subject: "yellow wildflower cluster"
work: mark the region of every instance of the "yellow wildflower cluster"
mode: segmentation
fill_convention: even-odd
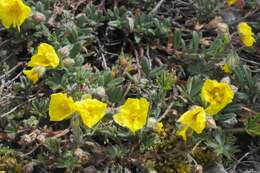
[[[232,89],[229,85],[229,84],[221,82],[217,82],[216,80],[206,80],[203,85],[201,92],[201,99],[204,103],[206,106],[205,110],[203,107],[198,106],[194,106],[188,111],[181,115],[181,117],[176,121],[181,123],[182,124],[181,128],[177,133],[178,136],[182,136],[183,140],[187,140],[187,138],[186,134],[189,129],[190,128],[196,132],[198,134],[202,133],[206,126],[206,122],[207,116],[214,115],[216,114],[224,108],[228,104],[232,102],[234,95],[234,93]]]
[[[86,126],[90,128],[97,124],[103,117],[104,116],[107,109],[107,105],[104,103],[95,99],[84,99],[80,101],[76,102],[70,97],[69,97],[65,94],[61,93],[51,94],[51,98],[49,106],[49,112],[50,120],[53,121],[61,121],[70,117],[73,113],[77,112],[79,113],[84,124]]]
[[[23,2],[23,0],[0,0],[0,19],[5,28],[9,29],[11,26],[18,29],[20,32],[20,27],[29,16],[31,14],[32,10],[32,9]]]
[[[55,49],[50,45],[46,43],[41,43],[39,47],[38,48],[38,52],[34,55],[32,56],[30,61],[28,62],[28,66],[33,68],[30,70],[24,70],[24,73],[30,81],[31,80],[34,84],[44,75],[46,68],[54,68],[58,66],[59,64],[59,58],[55,51]]]
[[[251,47],[256,41],[254,37],[254,33],[252,32],[252,28],[245,22],[241,22],[238,26],[238,30],[240,37],[241,40],[246,47]]]
[[[89,99],[89,98],[74,102],[72,98],[67,96],[66,94],[60,93],[55,93],[57,94],[52,94],[49,106],[49,115],[51,121],[61,121],[70,117],[74,113],[79,113],[84,125],[89,128],[94,127],[104,116],[106,112],[107,108],[107,104],[97,100],[98,99]],[[124,105],[119,108],[119,112],[113,116],[115,122],[121,126],[129,128],[132,133],[134,133],[145,126],[148,113],[149,106],[149,102],[145,98],[137,99],[132,98],[128,98]]]

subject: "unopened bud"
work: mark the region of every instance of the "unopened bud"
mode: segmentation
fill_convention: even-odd
[[[217,26],[218,31],[224,33],[228,33],[229,32],[229,28],[227,24],[225,23],[218,23]]]
[[[61,48],[57,51],[61,54],[61,55],[66,57],[69,56],[70,51],[68,46],[65,46]]]
[[[42,23],[46,21],[46,16],[43,14],[39,12],[35,12],[32,16],[32,17],[36,22],[41,23]]]
[[[148,128],[154,128],[157,122],[158,121],[154,118],[150,118],[152,117],[148,118],[147,125]]]
[[[125,66],[129,65],[128,64],[128,62],[125,57],[120,57],[119,60],[120,65]]]
[[[101,97],[105,97],[106,96],[106,92],[104,87],[99,87],[95,89],[95,93],[99,96]]]
[[[207,127],[212,128],[217,128],[217,126],[215,121],[212,117],[208,117],[207,120]]]
[[[65,58],[63,61],[65,67],[70,67],[74,65],[75,64],[75,60],[71,58]]]

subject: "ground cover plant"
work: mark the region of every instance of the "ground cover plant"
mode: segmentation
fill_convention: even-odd
[[[255,173],[260,171],[260,32],[260,0],[65,0],[0,0],[0,173],[45,173],[49,172],[122,173]]]

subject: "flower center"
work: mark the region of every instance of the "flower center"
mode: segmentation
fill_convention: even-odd
[[[211,95],[213,100],[217,102],[217,103],[221,103],[223,100],[222,101],[223,97],[223,92],[221,92],[220,88],[213,88],[210,92]]]

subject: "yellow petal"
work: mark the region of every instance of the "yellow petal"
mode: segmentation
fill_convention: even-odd
[[[69,116],[75,112],[75,106],[74,102],[72,98],[67,96],[66,94],[61,93],[51,94],[51,98],[49,106],[49,112],[50,120],[53,121],[61,121],[69,117]]]
[[[84,100],[77,102],[76,101],[77,111],[78,111],[85,126],[91,128],[97,124],[104,116],[106,112],[107,108],[107,104],[104,103],[95,99],[84,99]]]
[[[121,126],[129,128],[132,133],[134,133],[139,130],[143,128],[145,126],[148,114],[149,106],[149,102],[144,98],[138,99],[128,98],[124,105],[122,105],[119,109],[119,113],[115,114],[113,117],[114,121]]]
[[[37,66],[30,70],[24,70],[23,72],[29,80],[33,82],[34,85],[41,77],[42,77],[45,72],[45,68],[43,67]]]
[[[232,73],[232,69],[231,68],[228,64],[224,64],[224,66],[222,68],[225,73]]]
[[[41,43],[38,48],[38,50],[36,54],[32,56],[31,60],[28,62],[28,66],[32,67],[37,66],[41,66],[45,67],[54,68],[58,66],[59,64],[59,58],[55,51],[55,49],[50,45],[46,43]]]
[[[237,0],[226,0],[226,1],[228,5],[232,5],[236,3]]]
[[[20,30],[20,27],[29,16],[33,10],[28,6],[21,0],[0,0],[0,20],[1,20],[3,25],[8,29],[9,28],[12,26],[15,28],[19,28],[17,29]]]
[[[238,30],[240,37],[240,38],[242,42],[246,47],[250,47],[253,46],[253,45],[256,41],[254,37],[254,33],[252,32],[252,28],[245,22],[241,22],[241,24],[240,22],[238,26]]]
[[[240,36],[240,38],[242,42],[246,47],[250,47],[253,46],[253,45],[256,41],[254,37],[252,36]]]
[[[179,130],[177,132],[177,136],[181,136],[185,142],[187,139],[186,133],[188,129],[188,126],[185,126],[183,127]]]
[[[192,128],[195,132],[199,134],[200,133],[205,129],[206,125],[206,114],[204,108],[203,108],[199,106],[193,106],[190,110],[181,115],[181,117],[176,121],[179,122],[185,126]]]
[[[162,122],[157,122],[154,128],[154,131],[159,134],[163,133],[164,131],[164,127]]]

